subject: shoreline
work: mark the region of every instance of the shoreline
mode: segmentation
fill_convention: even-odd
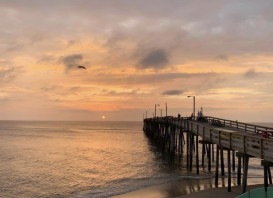
[[[233,198],[241,194],[241,186],[235,186],[237,178],[232,178],[232,185],[231,192],[228,192],[226,187],[227,183],[227,178],[220,179],[219,183],[218,188],[215,187],[214,182],[214,178],[209,179],[183,179],[176,181],[174,181],[167,183],[153,186],[134,191],[119,195],[111,196],[111,198],[136,198],[140,197],[151,198],[193,198],[197,197],[212,198],[221,196],[221,198]],[[248,178],[248,184],[247,189],[248,191],[259,187],[263,187],[263,178]],[[268,185],[271,186],[273,185]]]

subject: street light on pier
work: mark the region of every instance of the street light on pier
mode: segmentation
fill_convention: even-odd
[[[195,120],[195,96],[187,96],[188,98],[193,97],[193,117]]]
[[[155,104],[155,118],[156,116],[156,107],[161,105],[159,104]]]

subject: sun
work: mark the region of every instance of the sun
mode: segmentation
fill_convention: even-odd
[[[106,119],[106,116],[103,116],[100,118],[105,119]]]

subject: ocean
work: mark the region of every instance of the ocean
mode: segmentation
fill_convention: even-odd
[[[172,159],[165,153],[160,152],[149,140],[142,131],[143,126],[143,122],[96,122],[46,121],[0,121],[0,198],[13,197],[19,198],[32,197],[38,198],[51,197],[55,198],[66,197],[87,198],[85,197],[99,198],[108,197],[121,194],[172,181],[192,178],[199,179],[213,177],[214,173],[207,172],[207,168],[201,169],[200,175],[195,175],[195,169],[191,172],[187,172],[185,161],[183,156]],[[262,181],[263,175],[263,170],[260,164],[260,160],[255,159],[251,159],[249,167],[249,178],[257,178]],[[273,124],[263,124],[269,126]]]

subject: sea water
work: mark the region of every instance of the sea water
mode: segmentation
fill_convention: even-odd
[[[213,173],[208,172],[207,168],[202,169],[199,176],[195,175],[195,171],[189,172],[187,170],[184,156],[174,159],[158,150],[149,140],[142,131],[143,122],[76,122],[44,121],[0,121],[0,197],[79,197],[83,198],[88,197],[96,198],[107,197],[124,193],[140,189],[146,187],[185,178],[199,178],[213,177]],[[263,175],[263,171],[259,160],[251,158],[249,170],[249,177],[262,179]]]

